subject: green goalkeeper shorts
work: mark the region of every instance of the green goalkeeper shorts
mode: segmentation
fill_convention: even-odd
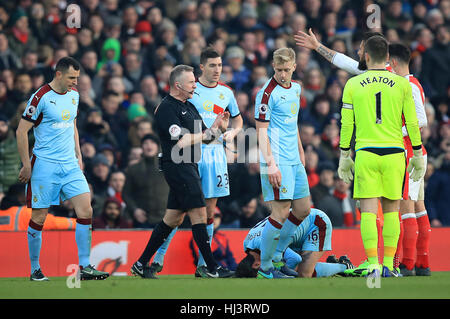
[[[379,155],[365,150],[359,150],[356,152],[355,165],[354,188],[354,199],[365,198],[371,198],[384,197],[393,200],[398,200],[402,198],[403,189],[405,177],[405,172],[406,160],[404,152],[383,155]]]

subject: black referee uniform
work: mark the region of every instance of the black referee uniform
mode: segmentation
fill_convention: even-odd
[[[206,204],[202,189],[197,163],[201,158],[201,143],[194,144],[183,149],[179,149],[176,145],[183,135],[187,133],[193,134],[200,133],[207,129],[200,115],[194,105],[188,101],[184,103],[168,94],[160,104],[155,114],[155,119],[156,129],[161,141],[162,154],[162,168],[167,182],[170,188],[168,200],[167,208],[184,211],[194,208],[204,207]]]
[[[197,162],[201,159],[201,143],[188,146],[181,151],[176,144],[184,134],[195,134],[203,132],[207,128],[194,105],[188,101],[183,102],[169,95],[163,99],[155,113],[155,120],[156,128],[160,138],[163,153],[162,160],[162,168],[170,189],[169,192],[167,208],[181,211],[183,213],[195,208],[205,207],[206,204],[201,185]],[[131,271],[140,275],[145,278],[155,278],[151,268],[147,265],[153,255],[174,229],[162,220],[155,228],[145,249],[138,261],[133,265]],[[213,256],[205,223],[192,224],[192,231],[193,237],[206,262],[208,271],[206,275],[214,278],[229,277],[234,273],[218,265]]]

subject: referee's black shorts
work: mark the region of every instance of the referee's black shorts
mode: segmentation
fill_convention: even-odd
[[[195,163],[185,163],[177,164],[170,162],[163,162],[162,167],[165,178],[169,186],[169,192],[167,206],[168,209],[181,210],[185,212],[193,208],[206,207],[206,204],[201,184],[201,180],[198,171],[198,165]]]

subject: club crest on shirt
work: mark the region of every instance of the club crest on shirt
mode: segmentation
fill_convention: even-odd
[[[221,94],[220,92],[219,99],[224,100],[225,97],[222,92]]]
[[[72,99],[72,104],[75,105],[76,105],[76,101],[73,97]]]
[[[265,104],[261,104],[259,107],[259,113],[263,114],[267,114],[266,113],[268,109],[268,106]]]
[[[62,113],[62,120],[66,121],[70,119],[70,111],[67,110],[63,110]]]
[[[287,193],[287,188],[283,186],[281,189],[282,194],[283,193]]]

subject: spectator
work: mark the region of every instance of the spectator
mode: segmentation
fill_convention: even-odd
[[[0,114],[0,201],[11,185],[18,182],[18,177],[19,171],[21,167],[21,162],[16,143],[16,138],[14,132],[10,129],[9,124],[9,120],[4,115]]]
[[[304,147],[305,157],[305,164],[306,162],[305,169],[307,174],[309,187],[312,188],[316,186],[319,182],[319,176],[317,172],[317,168],[319,161],[319,157],[317,153],[312,145],[307,145],[309,146]]]
[[[304,84],[303,92],[302,92],[308,102],[308,103],[313,102],[316,96],[324,92],[325,84],[325,79],[320,69],[318,68],[312,68],[306,72]]]
[[[110,129],[109,125],[102,117],[102,111],[97,108],[93,108],[88,111],[86,118],[86,122],[80,136],[90,138],[96,148],[103,144],[109,144],[116,148],[118,145],[116,139]]]
[[[126,112],[120,106],[120,95],[112,91],[106,91],[103,95],[101,102],[103,119],[108,124],[113,135],[118,144],[119,150],[124,150],[128,143],[127,138],[128,126],[128,122],[126,118]]]
[[[448,204],[448,197],[450,193],[450,150],[446,150],[441,166],[437,168],[431,177],[429,178],[425,192],[425,202],[430,222],[432,227],[450,226],[450,208]]]
[[[143,68],[142,58],[140,56],[138,52],[131,51],[133,52],[128,52],[125,58],[124,76],[130,81],[133,86],[133,91],[139,88],[140,81],[145,74],[145,70]]]
[[[25,188],[25,184],[21,183],[16,183],[11,185],[5,193],[3,197],[4,198],[0,198],[0,210],[5,210],[11,207],[16,206],[25,206],[26,204]]]
[[[340,149],[339,144],[340,138],[339,133],[340,129],[338,125],[338,121],[336,117],[330,117],[324,127],[323,132],[321,136],[321,142],[319,146],[320,150],[325,154],[327,160],[333,162],[337,163],[340,153]]]
[[[145,108],[149,113],[153,114],[157,106],[158,106],[162,99],[160,93],[159,95],[158,87],[156,81],[154,77],[150,75],[147,75],[141,80],[140,85],[140,90],[144,96],[145,102]]]
[[[98,154],[102,154],[107,158],[109,166],[111,171],[116,171],[117,169],[117,157],[121,155],[121,153],[115,150],[113,146],[109,144],[100,144],[97,151]]]
[[[330,113],[330,103],[326,95],[321,94],[317,96],[314,100],[312,105],[306,110],[303,118],[300,122],[309,122],[314,126],[315,130],[318,134],[322,133],[326,123],[329,121]]]
[[[95,206],[93,204],[94,216],[98,216],[101,212],[104,202],[108,196],[108,181],[111,171],[108,159],[102,154],[97,154],[92,160],[92,164],[91,171],[87,175],[87,181],[91,184],[93,191],[95,195]]]
[[[94,218],[92,226],[94,230],[99,229],[123,229],[132,228],[132,222],[125,217],[122,212],[122,208],[120,202],[114,197],[110,197],[105,200],[103,208],[101,213],[99,217]]]
[[[270,215],[270,213],[265,206],[260,205],[256,197],[251,198],[247,197],[248,198],[243,198],[240,202],[240,209],[241,209],[239,221],[239,228],[251,228],[259,222],[266,217]]]
[[[32,83],[31,78],[29,74],[25,72],[19,72],[14,79],[14,87],[12,91],[8,93],[8,98],[3,107],[2,112],[6,117],[10,119],[14,114],[18,105],[23,102],[28,100],[32,93]]]
[[[232,83],[235,89],[239,90],[249,81],[251,72],[245,67],[244,62],[245,56],[242,48],[234,46],[227,49],[226,54],[226,61],[231,67],[233,74],[233,78]]]
[[[442,25],[437,27],[436,40],[435,44],[424,53],[423,57],[421,78],[426,94],[426,96],[431,99],[448,97],[446,91],[450,85],[450,37],[449,26]],[[439,73],[435,71],[439,69]]]
[[[28,17],[26,13],[23,9],[19,8],[11,15],[9,22],[12,26],[8,38],[9,46],[14,53],[19,57],[23,56],[24,52],[28,49],[37,50],[38,46],[38,43],[36,39],[30,31],[29,26]]]
[[[159,140],[154,134],[148,134],[143,137],[142,141],[143,157],[141,161],[136,164],[129,166],[126,173],[126,179],[123,193],[123,197],[127,205],[127,209],[128,213],[132,219],[134,227],[139,228],[151,228],[160,222],[165,212],[167,201],[169,188],[162,173],[158,168],[158,160],[157,155],[159,151]]]
[[[221,223],[222,215],[219,209],[216,209],[214,216],[214,229],[213,240],[211,244],[211,250],[213,254],[214,258],[219,265],[227,268],[234,271],[236,269],[237,265],[230,246],[229,241],[227,237],[224,233],[219,230]],[[194,258],[194,265],[197,265],[198,261],[198,248],[193,239],[192,238],[189,245]]]
[[[20,60],[14,51],[11,50],[9,46],[9,40],[6,34],[2,31],[0,33],[0,71],[2,71],[6,69],[15,71],[21,67],[21,63]]]
[[[126,209],[126,204],[124,200],[123,199],[123,190],[125,183],[126,178],[125,174],[121,171],[117,170],[118,171],[113,171],[110,175],[110,177],[108,183],[108,188],[107,192],[109,197],[112,197],[118,200],[120,204],[122,209]]]
[[[314,205],[317,209],[317,205],[320,204],[321,200],[330,193],[330,191],[334,184],[334,176],[336,168],[333,162],[326,161],[319,163],[317,170],[319,177],[319,183],[315,186],[310,189],[311,194],[311,198]]]
[[[352,196],[350,189],[351,185],[346,183],[341,179],[337,176],[335,176],[334,181],[334,186],[331,190],[331,195],[340,203],[340,207],[342,211],[343,217],[343,225],[346,227],[350,227],[355,226],[356,203]]]

